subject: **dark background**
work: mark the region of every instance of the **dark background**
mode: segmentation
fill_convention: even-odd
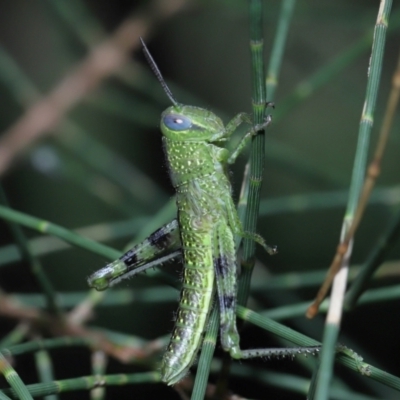
[[[306,1],[297,1],[287,43],[275,100],[277,116],[267,134],[267,156],[262,199],[344,190],[349,186],[360,117],[364,101],[370,48],[320,89],[285,113],[286,101],[300,83],[319,71],[374,27],[379,2],[375,1],[337,2]],[[68,116],[99,141],[119,154],[147,175],[160,189],[160,194],[145,201],[133,200],[129,212],[105,203],[95,192],[109,189],[92,181],[86,183],[79,169],[83,165],[53,137],[47,137],[20,157],[1,181],[13,208],[49,220],[71,229],[134,217],[154,215],[173,193],[167,174],[158,127],[160,113],[170,104],[154,78],[138,80],[137,89],[128,87],[112,76],[69,112]],[[251,72],[249,52],[247,2],[231,1],[197,1],[174,16],[153,26],[145,39],[161,71],[172,87],[179,101],[205,107],[221,115],[226,122],[240,111],[251,112]],[[47,93],[87,55],[88,50],[48,1],[14,1],[0,4],[0,44],[42,93]],[[339,202],[336,206],[299,212],[290,209],[260,218],[258,230],[269,242],[279,246],[279,254],[271,259],[259,251],[260,260],[271,274],[299,271],[324,270],[330,262],[338,240],[345,204]],[[366,360],[396,375],[400,373],[393,351],[400,333],[395,311],[400,303],[396,300],[364,306],[344,317],[342,332],[358,346],[357,351],[374,357]],[[165,304],[132,304],[115,308],[98,308],[92,324],[153,339],[172,331],[171,316],[177,304],[170,302]],[[86,277],[108,261],[78,248],[44,255],[41,259],[56,289],[61,292],[86,291]],[[358,234],[351,264],[361,264],[390,220],[397,198],[370,205]],[[131,13],[138,13],[146,2],[116,1],[84,1],[85,6],[106,32],[111,33]],[[384,112],[399,49],[398,30],[388,34],[372,139],[373,147]],[[89,352],[78,350],[53,351],[57,380],[90,374]],[[39,290],[27,266],[16,262],[0,268],[1,288],[8,292],[31,293]],[[378,187],[395,187],[398,183],[399,121],[397,117],[386,153]],[[4,131],[22,116],[23,110],[5,84],[0,82],[0,130]],[[116,387],[109,389],[107,398],[121,398],[135,394],[135,398],[153,398],[158,395],[179,397],[161,385],[144,385],[137,387]],[[316,291],[316,287],[283,293],[275,292],[263,295],[265,308],[312,299]],[[231,389],[250,398],[304,398],[289,392],[257,386],[248,380],[243,387],[232,384]],[[280,1],[265,1],[265,43],[267,64],[278,17]],[[396,398],[394,392],[378,384],[367,387],[350,371],[337,370],[348,384],[367,394],[381,398]],[[258,330],[247,329],[243,336],[243,347],[276,345],[277,341]],[[295,362],[258,362],[259,367],[310,377]],[[302,317],[287,323],[297,329],[308,324],[306,333],[320,341],[323,318],[309,322]],[[32,359],[27,356],[17,359],[16,369],[27,383],[37,382]],[[232,172],[235,200],[238,196],[245,157],[241,157]],[[107,373],[132,372],[133,368],[111,360]],[[151,284],[148,279],[139,277],[120,286],[127,289]],[[0,224],[2,245],[12,244],[12,238],[5,224]],[[1,318],[2,329],[5,334],[17,321]],[[111,245],[121,249],[134,235],[132,231],[132,236],[113,241]],[[281,156],[274,147],[294,153],[297,161]],[[68,394],[61,398],[88,398],[87,392]],[[130,56],[147,68],[140,50]],[[398,245],[391,254],[391,260],[397,260],[400,253]],[[265,268],[260,268],[256,279],[266,279]],[[125,104],[127,112],[118,112],[118,104]],[[26,230],[27,237],[37,237],[38,233]],[[181,268],[178,264],[168,267],[171,272]],[[303,164],[310,167],[309,173],[302,172]],[[399,8],[394,4],[392,15]]]

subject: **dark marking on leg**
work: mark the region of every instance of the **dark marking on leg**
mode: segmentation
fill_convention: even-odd
[[[227,259],[224,255],[220,255],[219,257],[214,259],[214,265],[217,276],[218,275],[222,277],[224,277],[228,274],[229,270],[228,269],[229,267]]]
[[[124,254],[120,259],[120,260],[124,262],[127,267],[131,267],[133,265],[137,263],[138,259],[138,255],[136,249],[132,249]]]
[[[150,235],[148,239],[150,244],[155,247],[161,250],[165,249],[168,247],[170,240],[171,236],[169,232],[165,232],[164,226]]]
[[[226,308],[226,309],[230,309],[235,306],[236,302],[236,296],[234,295],[225,295],[222,300]]]

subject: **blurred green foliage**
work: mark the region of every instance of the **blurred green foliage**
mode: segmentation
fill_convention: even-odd
[[[137,169],[144,177],[136,175],[130,169],[122,184],[111,180],[90,162],[92,158],[107,171],[117,172],[124,165],[109,164],[100,149],[88,142],[74,142],[74,135],[68,135],[68,129],[45,137],[17,158],[2,180],[10,204],[16,209],[72,229],[93,225],[154,216],[173,194],[168,178],[158,127],[160,114],[169,104],[157,82],[149,71],[140,52],[130,55],[141,66],[132,86],[116,75],[107,79],[68,113],[67,117],[93,141],[120,156],[119,162]],[[348,189],[366,83],[370,46],[365,46],[320,88],[307,97],[307,84],[300,93],[305,97],[293,101],[293,92],[373,31],[378,6],[376,1],[328,2],[299,0],[296,5],[285,51],[275,98],[276,118],[267,133],[265,178],[261,198],[265,201],[301,194],[308,195]],[[179,13],[150,27],[149,37],[145,39],[158,65],[180,102],[206,107],[221,115],[226,120],[241,111],[251,112],[251,93],[247,1],[193,1]],[[14,62],[29,82],[44,96],[89,53],[85,40],[99,42],[131,13],[135,15],[146,2],[113,1],[107,2],[72,0],[70,4],[71,19],[52,1],[30,2],[15,0],[3,3],[0,15],[0,51]],[[337,244],[345,204],[342,197],[332,206],[304,210],[301,203],[290,204],[280,213],[260,217],[258,231],[271,243],[279,245],[279,255],[272,258],[257,252],[264,267],[255,271],[256,281],[267,279],[265,265],[272,274],[324,270],[330,262]],[[355,350],[362,354],[366,351],[383,369],[400,376],[399,368],[393,357],[393,349],[400,333],[392,312],[399,298],[389,303],[377,303],[361,307],[344,318],[343,334],[358,346]],[[93,325],[152,339],[170,332],[176,304],[169,295],[169,302],[133,302],[117,307],[97,307]],[[40,259],[55,289],[60,292],[85,291],[87,275],[105,264],[108,260],[75,248],[42,255]],[[357,235],[352,264],[362,263],[393,215],[393,206],[398,204],[399,197],[383,196],[369,208]],[[399,49],[399,4],[394,4],[386,46],[374,128],[373,145],[383,116]],[[26,106],[20,100],[24,93],[16,93],[17,82],[11,82],[4,65],[0,62],[0,129],[5,131],[21,117]],[[7,292],[34,293],[40,290],[26,264],[17,261],[4,263],[0,260],[1,287]],[[378,183],[380,187],[397,188],[399,167],[400,121],[397,115]],[[313,299],[316,287],[271,291],[257,298],[267,308]],[[56,379],[90,374],[88,353],[76,352],[64,362],[55,357]],[[280,1],[265,1],[265,47],[268,58],[279,12]],[[98,227],[107,231],[108,244],[120,249],[144,227],[143,221],[130,233],[117,234],[104,224]],[[274,345],[274,339],[249,328],[243,335],[243,343],[249,347],[255,342],[259,347]],[[360,391],[379,398],[396,398],[392,391],[374,383],[360,389],[361,381],[356,382]],[[320,339],[323,318],[308,322],[296,317],[292,322],[298,329],[308,324],[308,335]],[[257,363],[260,368],[296,373],[301,369],[293,362]],[[238,198],[245,160],[243,156],[232,170],[234,197]],[[0,220],[1,239],[0,258],[14,241],[5,223]],[[122,285],[132,291],[154,284],[150,279],[141,276]],[[84,29],[81,5],[104,32]],[[15,367],[29,383],[37,381],[28,362]],[[267,398],[266,388],[260,384],[247,397]],[[129,367],[111,361],[109,372],[131,371]],[[304,398],[276,388],[278,398]],[[2,318],[5,335],[17,321]],[[118,389],[111,389],[108,398],[123,398]],[[137,398],[148,398],[147,386],[142,386]],[[400,252],[398,245],[391,254],[391,260],[398,260]],[[179,263],[165,267],[172,273],[181,268]],[[352,387],[354,375],[341,374]],[[37,237],[37,233],[26,230],[27,237]],[[399,280],[392,277],[382,284]],[[171,389],[166,393],[179,398]],[[61,398],[79,398],[69,394]],[[168,390],[160,386],[160,393]]]

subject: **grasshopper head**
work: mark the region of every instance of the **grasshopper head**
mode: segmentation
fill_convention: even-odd
[[[223,137],[225,129],[221,119],[211,112],[202,108],[192,106],[174,105],[165,110],[161,116],[160,128],[164,136],[171,140],[184,141],[200,141],[213,142]]]
[[[161,130],[164,136],[170,140],[200,142],[212,142],[224,139],[225,129],[221,120],[213,113],[201,108],[192,106],[185,106],[178,103],[170,90],[142,38],[140,38],[145,56],[150,66],[161,85],[163,89],[173,105],[167,109],[162,113],[160,125]]]

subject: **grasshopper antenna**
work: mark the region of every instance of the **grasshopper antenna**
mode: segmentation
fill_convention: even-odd
[[[143,51],[147,61],[150,66],[150,67],[155,75],[159,81],[164,91],[175,107],[179,104],[176,100],[167,84],[166,83],[152,56],[151,55],[142,37],[140,37],[140,40],[143,47]]]

